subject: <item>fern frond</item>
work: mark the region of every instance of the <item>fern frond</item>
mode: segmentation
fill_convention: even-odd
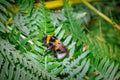
[[[4,80],[8,79],[12,80],[13,79],[21,79],[19,80],[23,79],[21,80],[25,79],[23,80],[30,79],[39,79],[40,76],[43,79],[50,79],[54,80],[58,79],[54,77],[56,76],[53,76],[46,72],[43,68],[39,66],[41,64],[35,60],[30,53],[24,55],[24,56],[18,53],[20,52],[16,50],[14,45],[11,45],[8,41],[4,40],[1,40],[0,43],[0,54],[1,52],[0,57],[1,61],[0,64],[1,68],[0,66],[1,73],[0,71],[0,78]],[[9,74],[10,73],[12,74]]]
[[[25,19],[22,15],[22,14],[19,13],[15,15],[17,16],[14,17],[14,24],[19,30],[20,32],[21,30],[22,34],[27,35],[29,35],[30,32],[27,27],[25,23]]]
[[[22,13],[24,13],[31,14],[28,12],[31,12],[33,8],[33,6],[34,0],[28,0],[30,1],[22,0],[24,1],[19,0],[15,2],[17,3],[17,5],[20,9],[21,14]]]
[[[66,63],[66,61],[67,59],[64,60],[63,64],[65,65],[65,68],[64,68],[61,73],[63,76],[64,74],[69,74],[70,77],[74,78],[76,74],[77,75],[79,72],[82,76],[80,76],[82,79],[83,73],[85,74],[87,71],[84,70],[88,70],[88,67],[89,65],[88,64],[90,64],[90,61],[88,60],[88,62],[86,62],[86,59],[84,59],[88,54],[90,51],[87,51],[81,54],[80,56],[79,55],[77,59],[75,59],[71,62],[69,64],[67,63],[67,64],[64,64],[64,63]],[[82,74],[80,73],[81,70],[86,71],[82,73]],[[80,64],[80,62],[82,63]],[[84,69],[84,68],[86,68]],[[82,60],[83,59],[83,60]],[[81,61],[82,60],[82,61]],[[68,62],[68,61],[67,61]],[[85,64],[86,64],[86,65]],[[88,65],[88,66],[87,66]],[[86,66],[86,67],[85,66]]]
[[[95,67],[94,65],[93,67],[95,70],[97,74],[95,80],[103,79],[108,80],[106,79],[111,80],[115,80],[116,78],[114,77],[120,73],[116,72],[119,71],[119,63],[114,64],[116,63],[112,61],[112,64],[109,59],[105,58],[103,59],[102,59],[98,65]],[[96,62],[98,63],[97,60]]]
[[[9,1],[4,0],[1,0],[0,4],[1,3],[3,4],[7,7],[12,7],[12,6]]]
[[[75,18],[76,17],[74,12],[73,14],[73,8],[69,6],[71,5],[68,4],[68,0],[64,0],[64,7],[65,11],[64,9],[64,14],[67,19],[66,20],[63,24],[64,24],[64,28],[68,33],[72,34],[72,35],[74,38],[74,40],[80,39],[83,32],[82,33],[83,29],[84,28],[80,27],[81,25],[81,20],[78,18],[79,19]]]
[[[8,21],[10,17],[12,17],[11,13],[12,14],[13,13],[9,10],[11,9],[7,9],[11,7],[12,7],[12,3],[10,1],[2,0],[0,2],[0,32],[6,33],[5,32],[7,31],[6,27],[8,27],[5,25],[9,25],[7,24],[11,22]],[[14,1],[15,0],[13,0],[13,1]]]

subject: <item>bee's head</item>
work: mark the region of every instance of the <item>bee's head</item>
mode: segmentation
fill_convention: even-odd
[[[45,35],[42,39],[42,41],[45,45],[46,43],[47,35],[46,37]]]

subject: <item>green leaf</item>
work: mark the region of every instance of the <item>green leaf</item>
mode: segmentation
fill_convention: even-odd
[[[109,76],[114,67],[114,61],[110,66],[105,74],[107,76],[105,76],[107,80]]]
[[[19,40],[20,38],[21,33],[19,31],[16,36],[16,40]]]
[[[109,76],[110,76],[109,79],[109,80],[113,80],[116,72],[117,72],[119,65],[118,63],[114,68]]]
[[[107,71],[108,68],[110,63],[109,60],[109,58],[105,63],[102,70],[103,73]]]
[[[79,66],[75,69],[74,69],[72,73],[71,71],[72,75],[74,74],[75,75],[81,71],[85,65],[86,63],[86,59],[85,59],[81,62],[80,66]]]
[[[55,29],[54,33],[55,31],[55,36],[57,36],[60,31],[61,30],[63,25],[61,25],[56,29]]]
[[[76,42],[72,42],[68,47],[68,49],[71,49],[74,45],[75,47]]]
[[[44,50],[35,45],[33,48],[34,48],[34,50],[42,54],[44,53]]]
[[[63,43],[65,46],[69,44],[72,38],[72,36],[68,36],[64,42]]]
[[[7,16],[7,11],[5,7],[4,6],[0,4],[0,10],[3,11]]]
[[[60,66],[62,64],[57,62],[52,63],[54,62],[50,63],[50,61],[47,68],[49,70],[51,70]]]
[[[60,32],[59,36],[58,34],[58,39],[61,40],[65,33],[65,30],[61,31],[63,32]]]
[[[12,2],[16,2],[14,0],[10,0]]]
[[[99,75],[95,78],[95,80],[99,80],[104,77],[103,76],[102,74],[101,74]]]
[[[86,64],[83,69],[80,75],[80,76],[84,77],[89,69],[90,65],[90,60],[88,58],[88,62],[87,60]]]
[[[27,39],[22,40],[20,44],[23,46],[28,42],[29,38],[25,38]]]
[[[4,24],[0,22],[0,31],[4,33],[6,32],[5,29],[6,31]]]
[[[72,49],[70,49],[69,56],[69,58],[72,58],[74,54],[75,48],[75,46],[72,46]]]
[[[22,52],[23,51],[27,51],[25,45],[28,41],[30,39],[27,38],[25,39],[23,39],[23,40],[19,42],[20,41],[17,41],[19,44],[20,45],[19,48],[21,51]]]
[[[66,68],[62,70],[61,74],[65,73],[63,74],[67,73],[70,73],[72,69],[72,68],[77,67],[77,66],[81,60],[87,56],[90,51],[87,51],[83,53],[79,56],[78,57],[78,58],[73,60],[70,64],[66,66]],[[63,65],[65,61],[66,64],[66,62],[65,60],[63,63]],[[67,60],[67,59],[66,58],[66,60]]]
[[[59,74],[63,69],[64,67],[62,65],[61,67],[53,69],[51,73],[55,75]]]
[[[12,6],[8,1],[2,0],[0,2],[1,3],[8,7],[12,7]]]
[[[20,80],[25,80],[25,78],[27,73],[26,73],[24,68],[23,68],[19,71],[21,72],[20,75],[21,75]]]
[[[14,73],[16,73],[14,77],[14,80],[15,80],[19,79],[20,75],[20,65],[17,65],[16,68],[16,72]]]
[[[0,69],[1,67],[3,62],[3,58],[1,54],[0,55]]]
[[[83,68],[83,70],[79,73],[81,74],[77,75],[77,79],[82,79],[84,77],[88,70],[90,66],[89,67],[90,63],[90,60],[88,60]]]
[[[4,64],[3,69],[6,75],[8,76],[8,68],[9,62],[7,60]]]
[[[10,66],[9,73],[10,73],[8,79],[8,80],[12,80],[14,71],[14,67],[12,66]]]
[[[100,63],[98,67],[98,68],[101,72],[107,59],[105,57]]]
[[[120,71],[116,74],[115,79],[116,80],[118,80],[120,77]]]
[[[0,14],[0,19],[2,22],[6,22],[7,20],[7,19],[6,15],[5,15],[1,13]]]

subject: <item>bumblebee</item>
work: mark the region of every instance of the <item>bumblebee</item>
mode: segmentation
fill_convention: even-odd
[[[61,42],[54,36],[49,35],[45,35],[42,40],[44,45],[48,46],[47,47],[47,49],[45,51],[45,56],[46,54],[49,50],[52,50],[54,54],[53,53],[53,57],[57,57],[58,59],[62,59],[67,55],[68,51],[68,49],[64,46],[62,42]]]

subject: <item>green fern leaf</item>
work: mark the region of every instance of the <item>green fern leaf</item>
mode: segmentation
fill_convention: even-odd
[[[72,76],[73,76],[80,72],[84,67],[86,63],[86,59],[85,59],[80,63],[82,64],[75,69],[73,71],[71,75]]]
[[[15,74],[16,73],[14,77],[14,80],[15,80],[19,79],[20,73],[20,65],[17,65],[16,68]]]
[[[57,34],[60,33],[60,29],[61,30],[63,25],[59,25],[58,28],[53,32],[55,32],[55,36],[59,35]]]
[[[7,11],[5,7],[4,6],[0,4],[0,10],[6,14],[7,16]]]
[[[48,68],[47,66],[48,71],[58,67],[62,64],[61,63],[55,62],[56,63],[50,62],[49,61]]]
[[[0,19],[2,22],[6,22],[7,20],[7,19],[6,15],[5,15],[1,13],[0,14]]]
[[[88,73],[89,64],[89,60],[84,67],[83,70],[83,71],[78,74],[76,79],[74,80],[78,79],[77,80],[81,79],[79,80],[84,80],[84,78],[87,71]]]
[[[103,73],[106,72],[108,67],[109,67],[109,62],[110,64],[109,60],[106,60],[106,61],[103,67],[102,66],[102,71]]]
[[[120,77],[120,71],[116,74],[115,79],[116,80],[118,80]]]
[[[60,41],[65,33],[65,30],[63,30],[63,32],[62,30],[58,36],[58,38]]]
[[[119,64],[115,64],[113,61],[111,65],[109,59],[105,58],[103,58],[100,62],[100,64],[98,64],[98,68],[96,65],[97,68],[95,69],[99,75],[97,76],[96,76],[95,80],[103,79],[108,80],[106,79],[113,80],[114,80],[118,70]]]
[[[105,74],[106,76],[106,78],[108,78],[112,70],[113,69],[115,64],[114,65],[114,61],[110,66]]]
[[[61,74],[65,73],[63,74],[68,73],[70,73],[73,67],[76,67],[81,59],[85,58],[90,51],[87,51],[85,52],[79,56],[78,57],[78,58],[72,61],[71,64],[64,69],[63,70],[61,73]],[[63,61],[63,63],[64,63],[64,62]]]
[[[80,73],[77,77],[79,80],[81,76],[81,78],[85,76],[88,71],[88,70],[90,66],[90,60],[88,60],[85,65],[82,71],[81,73],[80,71]]]
[[[8,80],[12,80],[14,75],[14,66],[10,66],[8,73],[10,73],[8,77]]]
[[[5,33],[5,29],[6,31],[4,24],[0,22],[0,31],[4,33]]]
[[[55,80],[58,78],[56,78],[53,76],[52,76],[44,70],[38,65],[39,63],[33,58],[35,57],[33,57],[29,54],[30,55],[25,54],[24,56],[16,53],[15,48],[16,47],[12,45],[7,41],[4,40],[0,41],[0,51],[1,51],[0,55],[1,59],[4,59],[5,63],[1,62],[3,63],[0,63],[1,64],[4,66],[0,68],[1,70],[0,74],[0,78],[4,80],[8,79],[13,80],[11,79],[17,80],[15,79],[20,79],[20,78],[20,74],[21,76],[25,78],[21,78],[22,80],[25,79],[25,80],[28,79],[32,79],[32,78],[37,76],[34,76],[37,75],[43,78],[44,79],[51,79]],[[18,61],[14,61],[15,59],[13,59],[14,55],[17,60]],[[36,75],[32,75],[33,73]],[[15,56],[14,53],[15,54],[17,55]],[[22,74],[23,72],[25,74]],[[21,75],[26,75],[24,76]],[[22,73],[21,72],[22,69]],[[19,63],[21,64],[18,64]],[[12,74],[9,74],[10,73]]]
[[[113,80],[115,75],[115,72],[116,74],[119,66],[119,64],[117,64],[114,68],[109,76],[110,76],[109,79],[109,80]]]
[[[51,69],[51,74],[58,75],[64,68],[64,66],[63,66],[56,68],[52,70]]]
[[[71,59],[73,57],[75,49],[75,46],[73,46],[70,51],[69,54],[69,59]]]
[[[107,59],[105,57],[100,63],[98,67],[98,68],[101,72]]]
[[[72,38],[72,36],[68,36],[64,42],[63,43],[66,47],[70,42]]]
[[[9,2],[5,0],[1,0],[0,3],[4,4],[6,7],[12,7],[12,6]]]

